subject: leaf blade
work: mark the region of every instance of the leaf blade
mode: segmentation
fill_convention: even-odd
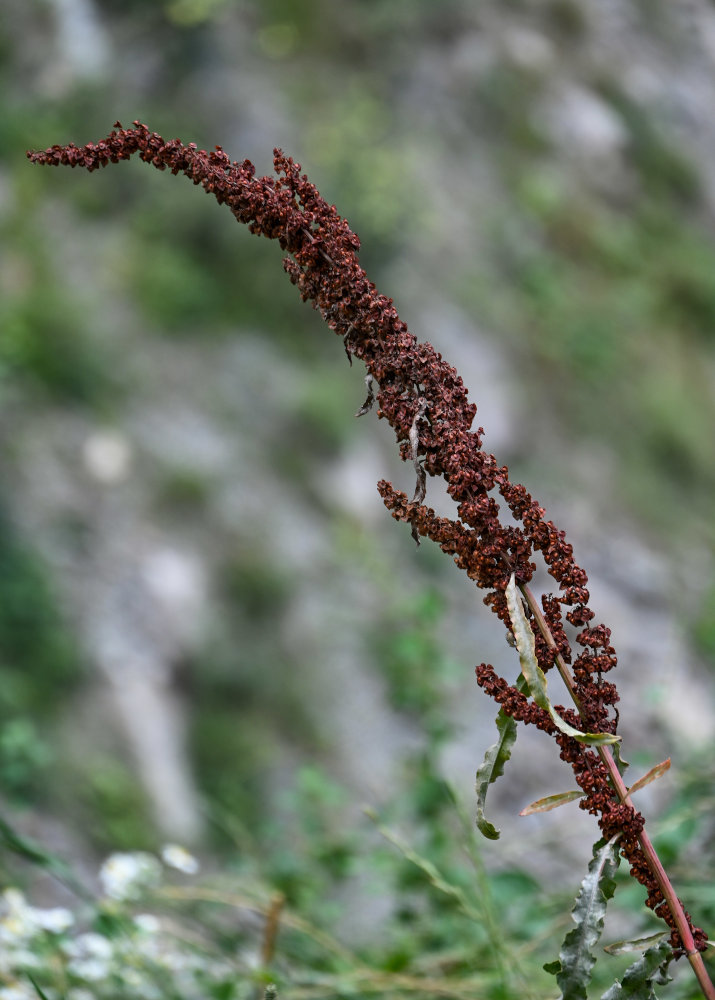
[[[604,951],[612,955],[620,955],[636,951],[643,953],[645,949],[662,941],[667,937],[668,931],[660,931],[653,934],[638,938],[618,941],[604,946]]]
[[[672,979],[667,973],[667,967],[673,956],[672,950],[667,940],[663,941],[645,951],[641,958],[631,965],[626,971],[621,980],[617,980],[602,996],[601,1000],[658,1000],[653,990],[653,984],[664,985]]]
[[[591,950],[598,941],[602,933],[607,903],[615,891],[614,875],[620,860],[617,846],[618,834],[607,843],[599,842],[594,846],[594,853],[576,899],[571,915],[576,926],[569,931],[565,937],[559,955],[559,968],[555,975],[564,1000],[586,1000],[588,986],[596,960]]]
[[[635,782],[628,790],[628,794],[630,795],[646,786],[660,777],[670,769],[671,763],[671,758],[668,758],[653,767],[643,776]]]
[[[526,614],[516,586],[515,576],[513,572],[505,591],[505,595],[513,632],[520,660],[522,672],[535,703],[548,713],[561,732],[584,744],[592,746],[601,746],[619,743],[622,737],[607,733],[589,733],[583,732],[570,725],[556,712],[548,697],[546,676],[539,666],[536,655],[534,634]]]
[[[504,773],[504,766],[511,756],[511,751],[516,740],[517,728],[515,720],[509,716],[501,708],[495,720],[499,737],[496,743],[489,747],[482,763],[476,773],[475,789],[477,796],[477,811],[476,824],[481,833],[488,839],[495,840],[500,837],[500,831],[485,817],[485,806],[488,786]]]
[[[533,802],[520,811],[519,816],[526,816],[549,811],[582,797],[584,792],[576,790],[559,793],[544,797]]]

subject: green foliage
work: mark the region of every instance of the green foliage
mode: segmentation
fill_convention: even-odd
[[[388,696],[393,707],[428,723],[435,722],[451,678],[455,672],[454,665],[446,652],[439,635],[445,612],[444,598],[434,584],[426,583],[411,588],[404,597],[387,596],[382,608],[381,618],[372,633],[370,650],[375,661],[379,664],[381,676],[386,679]]]
[[[68,626],[61,616],[45,567],[35,553],[19,542],[5,514],[0,510],[0,692],[0,783],[4,794],[16,803],[29,803],[48,796],[52,788],[52,754],[46,728],[54,712],[69,702],[84,672],[81,659]]]
[[[715,578],[710,585],[701,599],[701,603],[694,621],[694,637],[698,646],[707,657],[711,664],[715,667]]]
[[[559,956],[559,961],[549,966],[546,970],[555,974],[564,1000],[586,1000],[588,987],[596,959],[591,950],[599,940],[602,933],[607,903],[613,896],[616,886],[614,878],[619,862],[618,846],[615,838],[607,843],[599,842],[594,847],[593,857],[572,911],[572,918],[576,926],[566,935]]]
[[[0,577],[0,655],[3,671],[8,677],[2,696],[8,707],[22,708],[30,705],[34,708],[47,707],[57,698],[62,696],[79,676],[78,661],[72,642],[58,609],[43,565],[36,555],[18,541],[5,517],[0,514],[0,562],[4,570]],[[42,677],[42,684],[30,683],[33,677]]]
[[[101,850],[142,848],[150,846],[154,839],[148,805],[144,792],[131,769],[118,758],[97,754],[85,765],[83,761],[75,765],[79,784],[79,796],[74,795],[74,808],[84,815],[87,826],[86,831],[94,845]]]
[[[0,785],[6,795],[17,801],[28,800],[41,789],[46,770],[52,756],[51,750],[48,744],[42,737],[36,724],[28,717],[16,717],[8,720],[0,729]]]
[[[616,982],[603,996],[601,1000],[656,1000],[652,984],[665,985],[672,979],[667,973],[667,969],[672,959],[672,952],[667,941],[662,942],[646,950],[640,959],[630,966],[620,981]]]
[[[484,836],[492,840],[498,839],[500,835],[499,831],[486,819],[484,812],[488,786],[504,773],[504,766],[511,756],[511,750],[517,737],[517,728],[515,720],[506,714],[500,709],[496,719],[496,723],[499,736],[498,741],[487,750],[484,761],[477,770],[476,777],[477,812],[477,827]]]
[[[531,695],[538,706],[547,711],[559,730],[577,741],[590,746],[600,746],[618,743],[622,737],[599,733],[584,733],[566,723],[552,706],[547,694],[547,681],[544,673],[539,666],[536,656],[534,633],[526,616],[521,598],[517,591],[514,574],[513,573],[505,593],[514,637],[519,655],[522,673]]]
[[[5,297],[0,309],[0,320],[3,326],[3,336],[0,342],[0,371],[5,379],[26,379],[30,386],[44,392],[54,401],[76,404],[95,405],[112,395],[112,382],[97,350],[84,332],[82,320],[75,306],[60,289],[39,281],[23,294]]]
[[[629,149],[631,161],[637,169],[647,193],[657,199],[672,199],[680,203],[691,204],[695,202],[700,190],[698,175],[690,160],[664,138],[654,123],[654,118],[628,97],[620,86],[612,81],[603,81],[600,88],[603,95],[617,110],[628,128],[630,139]]]
[[[200,470],[187,466],[175,466],[163,471],[156,493],[157,508],[164,514],[193,517],[206,513],[211,498],[213,482]]]
[[[563,167],[544,156],[539,162],[518,162],[504,174],[514,201],[495,222],[494,252],[487,278],[481,284],[470,269],[462,294],[471,310],[478,308],[526,358],[534,393],[548,394],[571,428],[585,439],[599,441],[617,458],[617,480],[625,502],[661,529],[666,522],[683,535],[710,536],[709,499],[715,486],[713,438],[701,433],[715,418],[706,372],[712,368],[715,289],[715,251],[704,213],[684,210],[682,202],[699,204],[692,168],[680,170],[651,144],[638,160],[643,183],[627,203],[615,207],[607,198],[583,189]],[[677,515],[685,503],[691,516],[683,520]],[[515,331],[523,331],[524,344],[517,343]],[[682,162],[680,150],[672,156]]]

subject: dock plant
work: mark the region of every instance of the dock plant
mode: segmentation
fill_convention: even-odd
[[[484,593],[484,600],[508,631],[520,662],[517,682],[506,680],[487,662],[476,667],[477,684],[498,704],[498,739],[477,771],[477,824],[484,835],[495,840],[499,833],[486,817],[486,788],[504,772],[519,722],[536,727],[555,742],[559,756],[571,766],[576,788],[533,805],[534,812],[577,798],[580,808],[593,815],[601,832],[572,913],[574,926],[564,941],[558,960],[548,964],[565,998],[585,997],[594,960],[592,950],[601,933],[606,904],[614,892],[613,874],[622,859],[645,892],[645,903],[665,924],[663,933],[642,942],[642,956],[605,995],[610,1000],[626,996],[651,997],[654,984],[665,982],[668,963],[686,957],[705,996],[715,1000],[715,991],[702,958],[709,944],[704,931],[692,922],[663,868],[632,797],[638,788],[667,769],[666,762],[629,787],[624,778],[617,686],[612,679],[617,660],[608,626],[598,622],[590,605],[587,572],[575,562],[572,545],[523,485],[511,481],[508,469],[482,448],[483,429],[473,427],[477,410],[457,372],[429,343],[418,341],[399,316],[392,300],[378,291],[359,263],[360,241],[336,208],[325,201],[294,160],[277,149],[274,156],[275,176],[258,177],[251,161],[233,162],[220,146],[209,152],[176,139],[167,141],[138,121],[126,129],[117,122],[107,138],[81,147],[71,143],[27,154],[34,164],[72,166],[92,171],[135,156],[161,170],[184,175],[231,211],[253,234],[279,241],[288,278],[340,339],[349,360],[365,364],[367,398],[356,414],[361,417],[373,409],[393,427],[402,459],[414,468],[415,488],[411,497],[383,479],[376,488],[394,519],[408,525],[417,544],[425,537],[439,545]],[[438,516],[426,502],[429,477],[441,477],[457,509],[453,518]],[[546,680],[550,670],[560,674],[572,703],[569,707],[552,705]],[[539,559],[553,579],[553,590],[538,597],[531,588]]]

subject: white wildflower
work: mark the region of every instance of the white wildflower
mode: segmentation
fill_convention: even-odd
[[[134,917],[134,923],[138,931],[148,934],[157,934],[161,928],[160,920],[153,914],[144,913],[138,914]]]
[[[68,909],[61,907],[46,909],[30,908],[30,916],[38,928],[45,930],[51,933],[60,934],[69,929],[74,923],[74,916]]]
[[[105,894],[111,898],[118,900],[136,899],[145,891],[159,884],[161,875],[161,869],[158,861],[153,855],[143,852],[117,853],[110,856],[101,867],[99,875]]]
[[[13,888],[8,888],[2,894],[2,898],[4,914],[0,920],[0,942],[5,944],[18,946],[26,942],[32,937],[36,930],[35,924],[31,917],[31,909],[28,905],[22,892]]]
[[[29,983],[26,985],[23,983],[16,981],[0,987],[0,1000],[37,1000],[37,996]]]
[[[64,943],[63,950],[71,957],[86,957],[101,958],[107,960],[111,958],[113,951],[112,942],[101,934],[94,932],[86,932]]]
[[[2,893],[2,900],[4,913],[0,920],[0,940],[7,944],[26,942],[40,931],[47,931],[58,934],[63,932],[73,925],[75,916],[67,909],[62,907],[43,909],[29,906],[21,890],[9,888]]]
[[[101,935],[93,932],[87,932],[64,944],[64,950],[70,958],[67,968],[70,973],[81,979],[92,981],[99,981],[106,978],[110,974],[113,955],[113,948],[111,942]]]
[[[196,874],[199,870],[199,863],[196,858],[181,846],[174,844],[166,844],[161,851],[161,857],[165,865],[187,874],[191,875]]]

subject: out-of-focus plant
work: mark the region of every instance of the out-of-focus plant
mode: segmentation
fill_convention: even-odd
[[[57,146],[29,156],[36,163],[85,167],[88,171],[138,155],[159,169],[184,174],[217,198],[253,233],[277,240],[288,256],[282,261],[290,279],[342,339],[349,360],[356,356],[366,364],[367,397],[356,415],[363,416],[377,403],[378,415],[394,426],[402,458],[413,465],[416,482],[412,499],[383,480],[377,487],[392,516],[411,525],[413,539],[428,535],[486,592],[485,602],[500,618],[518,652],[521,673],[513,685],[497,675],[488,663],[477,667],[477,682],[500,706],[497,722],[499,737],[478,772],[479,828],[490,839],[499,835],[485,815],[486,791],[509,759],[518,721],[538,727],[558,744],[561,758],[571,765],[578,790],[534,804],[533,809],[552,808],[577,796],[581,807],[596,816],[602,833],[572,913],[575,926],[566,936],[557,962],[549,964],[565,997],[585,997],[595,961],[591,950],[600,937],[620,858],[628,860],[631,876],[647,890],[646,902],[670,929],[659,940],[629,943],[627,947],[643,946],[643,955],[607,993],[608,1000],[631,995],[653,996],[653,983],[664,983],[672,959],[687,956],[704,995],[714,1000],[715,992],[701,955],[709,946],[705,933],[692,922],[672,886],[631,798],[635,791],[665,771],[665,763],[628,787],[623,777],[627,764],[621,757],[616,684],[604,678],[618,662],[607,625],[594,623],[585,571],[574,562],[572,546],[522,485],[511,483],[507,469],[482,450],[482,430],[470,430],[476,411],[457,372],[427,343],[420,344],[403,323],[390,300],[377,292],[358,262],[359,240],[333,207],[328,205],[291,159],[276,151],[274,164],[279,178],[257,177],[250,161],[232,162],[219,146],[211,153],[163,138],[136,121],[130,130],[120,126],[97,144]],[[428,475],[443,477],[458,510],[454,520],[438,516],[425,503]],[[537,599],[530,587],[538,554],[559,589]],[[560,675],[574,707],[554,706],[548,693],[546,673],[552,668]],[[426,867],[436,887],[442,886],[439,873]],[[580,630],[570,641],[567,626]]]
[[[341,915],[339,905],[317,897],[342,880],[333,863],[320,849],[330,849],[326,805],[334,806],[337,789],[312,768],[299,777],[300,800],[291,818],[291,829],[312,841],[312,859],[294,849],[289,864],[266,866],[262,871],[245,849],[231,870],[200,873],[198,861],[182,847],[167,844],[158,852],[112,853],[99,868],[96,891],[90,891],[74,877],[66,864],[0,821],[0,853],[9,852],[50,873],[75,892],[68,906],[37,907],[15,882],[0,895],[0,1000],[109,998],[119,995],[165,1000],[169,998],[231,1000],[260,997],[269,984],[276,984],[280,995],[305,997],[435,996],[474,999],[538,995],[533,982],[547,978],[534,962],[539,949],[522,938],[517,947],[500,939],[507,924],[516,942],[525,923],[541,933],[543,928],[531,922],[538,909],[539,886],[512,872],[512,889],[503,874],[492,886],[479,859],[476,835],[465,816],[455,825],[469,845],[458,872],[444,856],[414,848],[376,817],[364,818],[359,854],[346,859],[354,878],[371,879],[382,896],[392,898],[397,910],[382,934],[363,945],[344,940],[352,921],[342,913],[343,933],[325,929]],[[435,815],[435,829],[446,819],[454,804],[447,793]],[[496,891],[511,901],[511,916],[495,907]],[[375,822],[383,839],[368,835]]]

